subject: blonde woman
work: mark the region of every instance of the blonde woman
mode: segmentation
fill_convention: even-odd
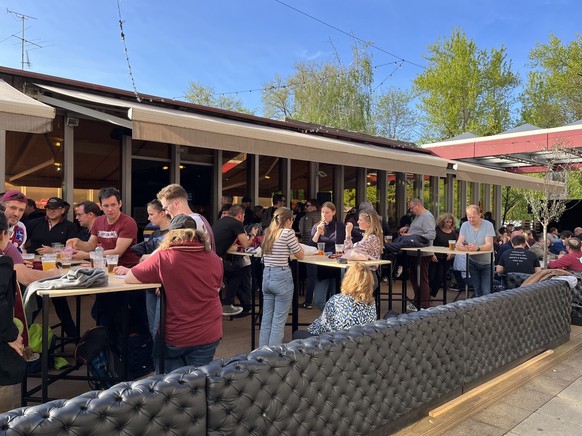
[[[293,298],[294,286],[291,270],[289,266],[289,254],[294,254],[296,258],[303,259],[304,252],[298,241],[292,228],[293,214],[291,210],[281,206],[274,212],[272,220],[264,235],[262,246],[264,267],[262,288],[263,294],[263,310],[259,340],[259,346],[281,344],[284,336],[284,329]]]
[[[116,274],[126,274],[125,283],[163,283],[166,299],[165,346],[164,353],[165,373],[186,365],[201,366],[211,362],[223,333],[222,328],[222,307],[219,296],[219,292],[223,277],[223,267],[221,259],[212,251],[208,234],[196,229],[197,223],[191,216],[179,214],[172,219],[167,233],[156,252],[130,270],[120,265],[114,270]]]
[[[362,325],[374,322],[377,318],[373,295],[374,285],[373,275],[369,267],[364,264],[358,263],[350,267],[346,273],[341,288],[341,294],[336,294],[329,299],[321,315],[308,327],[307,332],[296,332],[293,339],[298,339],[349,328],[356,325]]]

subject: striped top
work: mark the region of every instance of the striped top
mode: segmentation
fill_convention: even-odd
[[[270,254],[264,253],[263,258],[265,268],[266,267],[288,267],[289,265],[288,259],[291,253],[296,253],[300,251],[301,247],[294,233],[294,229],[283,229],[278,239],[274,243]]]

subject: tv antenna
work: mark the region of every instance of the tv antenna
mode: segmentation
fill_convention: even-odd
[[[21,19],[22,27],[21,36],[15,35],[11,35],[21,41],[21,69],[24,70],[26,64],[30,69],[30,62],[28,56],[28,51],[25,52],[25,45],[28,44],[33,45],[39,48],[44,48],[36,43],[25,38],[25,21],[31,19],[37,20],[35,17],[30,16],[17,12],[6,9],[8,13],[15,15],[17,18]]]

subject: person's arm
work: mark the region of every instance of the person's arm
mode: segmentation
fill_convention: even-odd
[[[305,253],[303,249],[299,243],[296,236],[295,236],[293,232],[289,232],[289,240],[288,244],[291,251],[296,258],[300,260],[304,259]]]
[[[113,249],[108,250],[104,250],[104,255],[109,255],[116,254],[120,256],[122,256],[129,248],[132,244],[134,239],[130,238],[126,238],[118,237],[116,243],[115,248]]]
[[[132,272],[131,269],[130,269],[125,276],[124,281],[125,283],[132,284],[141,284],[142,282],[137,279]]]
[[[92,251],[97,247],[98,243],[98,237],[95,235],[91,235],[90,239],[86,242],[82,241],[78,238],[72,238],[67,240],[66,245],[74,248],[80,251],[88,252]]]
[[[534,267],[534,273],[541,271],[541,266],[536,266],[538,267]]]
[[[16,273],[17,281],[23,285],[27,286],[31,283],[40,279],[56,277],[60,277],[62,274],[61,270],[57,268],[45,271],[36,270],[28,268],[25,264],[15,264],[14,269]]]
[[[497,265],[496,268],[496,273],[501,274],[504,272],[504,266],[500,265]]]

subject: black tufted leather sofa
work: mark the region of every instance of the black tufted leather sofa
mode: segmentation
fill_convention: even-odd
[[[571,290],[572,294],[571,309],[571,323],[575,325],[582,325],[582,274],[573,272],[571,273],[578,277],[578,282],[576,287]],[[520,287],[523,282],[528,276],[518,274],[512,275],[508,275],[506,279],[508,288],[516,288]]]
[[[0,416],[0,435],[128,434],[181,435],[277,435],[286,434],[351,435],[394,430],[485,379],[546,349],[554,347],[569,339],[571,291],[565,282],[550,281],[415,313],[275,347],[263,347],[252,352],[216,361],[202,368],[184,367],[168,375],[154,376],[136,382],[119,384],[106,391],[87,393],[78,397],[15,410]]]

